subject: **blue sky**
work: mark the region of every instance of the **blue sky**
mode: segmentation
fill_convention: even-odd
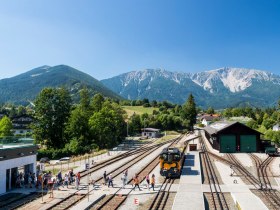
[[[51,65],[66,64],[85,72],[98,79],[103,79],[134,70],[141,70],[147,68],[162,68],[170,71],[193,72],[215,69],[221,67],[240,67],[264,70],[280,74],[280,0],[172,0],[98,0],[0,0],[0,78],[11,77],[42,65]]]

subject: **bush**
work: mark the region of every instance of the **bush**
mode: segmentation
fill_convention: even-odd
[[[204,126],[205,128],[205,125],[201,123],[199,123],[198,126],[199,127],[203,128]]]
[[[66,156],[71,156],[71,154],[67,149],[63,148],[64,149],[42,149],[38,150],[38,152],[37,159],[39,160],[43,157],[47,157],[51,159],[59,159]]]

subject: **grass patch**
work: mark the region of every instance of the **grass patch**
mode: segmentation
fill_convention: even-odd
[[[135,113],[135,114],[139,114],[140,115],[145,113],[150,114],[154,113],[153,112],[153,110],[159,111],[158,110],[158,108],[151,107],[135,106],[123,106],[123,108],[127,113],[129,118],[130,117]]]
[[[168,136],[164,136],[156,141],[155,143],[157,144],[162,143],[175,138],[179,137],[179,135],[166,135]]]

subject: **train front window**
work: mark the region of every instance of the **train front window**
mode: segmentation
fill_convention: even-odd
[[[174,160],[176,161],[180,160],[180,155],[176,154],[174,156]]]
[[[161,157],[165,162],[167,159],[167,154],[162,154]]]

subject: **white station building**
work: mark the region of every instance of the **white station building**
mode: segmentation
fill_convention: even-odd
[[[21,142],[16,140],[4,139],[0,139],[0,178],[1,176],[0,183],[0,194],[2,194],[14,188],[15,188],[17,175],[19,174],[19,171],[26,173],[30,172],[35,173],[36,171],[36,166],[37,146],[30,142]]]

